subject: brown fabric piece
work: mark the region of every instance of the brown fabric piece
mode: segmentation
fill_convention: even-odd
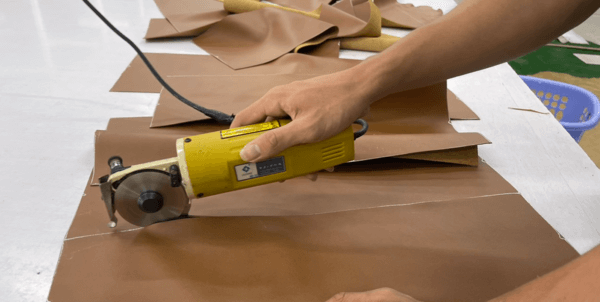
[[[337,26],[339,30],[338,37],[377,37],[381,35],[381,17],[378,9],[371,1],[367,0],[354,1],[350,0],[343,0],[332,7],[325,5],[321,7],[319,19]]]
[[[144,38],[149,40],[152,39],[173,38],[184,37],[194,37],[200,34],[205,31],[209,27],[203,27],[198,29],[181,32],[177,31],[177,30],[168,20],[164,19],[151,19],[149,25],[148,29]]]
[[[270,2],[274,3],[281,6],[309,12],[318,9],[322,5],[326,5],[334,1],[326,0],[271,0]]]
[[[325,57],[338,58],[340,51],[340,39],[334,39],[332,40],[328,40],[318,45],[313,46],[309,47],[303,47],[300,52],[308,55],[315,56]]]
[[[446,99],[445,83],[390,95],[374,103],[371,107],[371,114],[365,118],[371,123],[369,133],[379,132],[384,133],[455,133],[454,129],[448,123],[448,112]],[[305,74],[284,74],[278,75],[203,76],[170,77],[171,86],[191,101],[223,112],[235,114],[247,107],[268,92],[271,88],[296,81],[315,77],[317,75]],[[152,121],[152,127],[159,127],[201,120],[207,118],[204,114],[190,109],[167,92],[163,90]]]
[[[477,133],[457,133],[448,122],[449,118],[446,100],[445,84],[437,85],[390,95],[372,104],[370,114],[365,118],[369,123],[369,130],[366,136],[356,141],[355,157],[358,161],[376,158],[409,154],[418,152],[451,149],[489,143],[484,137]],[[257,100],[273,87],[299,80],[310,78],[315,75],[286,75],[225,76],[221,77],[209,76],[171,78],[171,85],[190,100],[201,104],[206,107],[233,114],[237,113]],[[155,111],[151,126],[160,127],[201,120],[207,118],[204,114],[190,109],[167,92],[163,90]]]
[[[399,158],[420,160],[427,161],[448,163],[472,166],[478,166],[478,146],[470,146],[461,148],[433,151],[424,152],[400,156]]]
[[[289,179],[283,183],[275,183],[193,200],[190,215],[215,216],[272,216],[305,215],[343,211],[402,204],[420,203],[430,201],[445,201],[483,196],[516,193],[515,189],[483,161],[476,167],[393,158],[388,158],[338,166],[334,172],[320,172],[316,183],[304,178]],[[108,221],[105,207],[100,198],[100,189],[96,186],[90,186],[86,192],[67,238],[85,236],[112,231],[105,228]],[[119,219],[119,224],[115,232],[138,227]],[[138,160],[136,154],[128,153],[123,161],[128,165]],[[163,152],[164,145],[160,145],[157,152]],[[161,159],[158,154],[155,159]]]
[[[327,23],[308,17],[275,8],[267,8],[246,13],[228,16],[201,35],[194,39],[194,43],[233,69],[239,69],[257,65],[272,61],[292,50],[299,45],[322,35],[334,37],[337,32],[337,28]],[[301,31],[292,29],[302,27]]]
[[[363,61],[335,58],[324,58],[301,54],[286,54],[272,62],[266,64],[238,70],[233,70],[213,57],[205,55],[190,55],[146,53],[147,57],[160,74],[169,81],[169,77],[196,75],[200,76],[225,75],[276,74],[327,74],[347,69],[358,64]],[[138,92],[161,93],[162,87],[150,72],[141,59],[137,55],[125,70],[112,88],[111,92]]]
[[[452,120],[479,120],[479,117],[463,102],[455,95],[452,91],[448,90],[447,95],[449,114]]]
[[[178,32],[184,32],[204,28],[218,22],[228,15],[223,6],[223,3],[213,0],[179,0],[175,1],[169,0],[154,0],[162,13]]]
[[[106,228],[103,235],[66,239],[48,300],[53,301],[282,301],[324,301],[340,291],[364,291],[382,287],[394,288],[423,301],[484,301],[511,290],[572,260],[578,255],[531,207],[519,194],[463,199],[444,202],[428,202],[307,216],[265,217],[202,217],[166,222],[115,234]],[[394,183],[400,192],[377,194],[377,198],[393,199],[402,195],[402,183]],[[84,198],[85,202],[94,203],[102,207],[102,202],[89,191]],[[90,211],[95,216],[106,216],[102,208]],[[274,202],[293,195],[269,196]],[[105,228],[106,217],[102,224],[91,218],[97,228]],[[78,229],[82,225],[74,223],[70,230]],[[82,218],[79,210],[75,220]]]
[[[428,6],[422,6],[416,7],[411,4],[401,4],[394,0],[374,0],[375,5],[380,9],[382,20],[382,26],[389,27],[411,28],[412,29],[427,25],[443,15],[442,10],[435,10]]]
[[[171,77],[177,76],[230,75],[245,75],[256,74],[260,75],[277,74],[327,74],[347,69],[363,61],[332,58],[322,58],[300,54],[286,54],[280,58],[270,63],[240,70],[233,70],[211,56],[201,55],[191,55],[148,53],[147,57],[162,76],[166,78],[167,82],[171,82]],[[139,92],[160,93],[162,88],[137,55],[125,70],[112,88],[111,92]],[[449,114],[451,119],[478,119],[476,115],[452,93],[448,92],[448,99]]]

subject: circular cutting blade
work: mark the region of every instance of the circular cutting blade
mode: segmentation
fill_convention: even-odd
[[[172,187],[170,176],[160,172],[147,171],[138,173],[127,177],[118,187],[114,195],[114,202],[116,211],[127,221],[135,225],[142,226],[146,226],[158,222],[176,218],[187,212],[189,208],[189,201],[183,187]],[[162,208],[156,212],[152,213],[148,213],[142,210],[138,204],[138,200],[141,194],[147,191],[157,192],[162,196],[163,204]]]

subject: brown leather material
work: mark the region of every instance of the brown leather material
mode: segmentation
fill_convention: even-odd
[[[338,37],[358,37],[362,36],[371,37],[377,37],[381,35],[381,19],[379,10],[371,1],[367,0],[354,1],[350,0],[343,0],[334,6],[322,5],[319,16],[319,20],[333,24],[339,28]]]
[[[393,158],[387,158],[365,162],[351,163],[336,167],[334,172],[320,172],[316,182],[303,178],[290,179],[282,183],[275,183],[193,200],[190,215],[215,216],[258,216],[307,215],[360,209],[401,204],[407,204],[431,201],[445,201],[483,196],[509,194],[517,193],[515,189],[483,161],[476,167]],[[100,189],[96,186],[90,186],[86,192],[67,238],[85,236],[113,231],[105,227],[108,220],[104,204],[100,200]],[[160,145],[145,152],[160,159],[161,153],[173,152]],[[139,160],[135,152],[123,154],[124,163],[128,165]],[[119,219],[119,224],[115,232],[138,227]],[[127,119],[127,123],[135,122]]]
[[[334,1],[328,0],[273,0],[269,1],[278,5],[308,12],[313,11],[317,9],[322,5],[326,5]]]
[[[227,16],[212,26],[203,34],[192,40],[196,44],[222,62],[234,69],[239,69],[258,65],[272,61],[291,51],[299,45],[322,35],[334,37],[337,33],[337,28],[331,24],[298,14],[274,8],[266,8],[246,13]],[[302,28],[302,30],[293,30],[293,28]]]
[[[435,10],[428,6],[420,6],[416,7],[411,4],[401,4],[394,0],[374,0],[375,5],[378,7],[381,13],[382,21],[382,26],[391,27],[409,28],[414,29],[428,24],[434,21],[443,15],[442,10]]]
[[[172,38],[187,37],[194,37],[200,34],[206,30],[208,26],[192,30],[181,32],[177,31],[170,22],[166,19],[151,19],[149,25],[148,29],[144,38],[149,40],[154,39]]]
[[[66,238],[48,301],[78,301],[324,301],[339,292],[358,292],[383,287],[393,288],[424,301],[484,301],[511,290],[572,260],[578,255],[535,211],[519,194],[425,202],[305,216],[253,217],[199,217],[160,223],[146,227],[117,232],[104,228],[106,221],[88,220],[100,232],[92,236]],[[82,228],[83,217],[107,216],[100,200],[86,192],[85,202],[97,205],[94,209],[86,208],[83,200],[71,230]],[[381,192],[382,184],[372,188],[370,199],[396,199],[409,183],[395,182],[397,192]],[[279,195],[270,195],[269,200],[284,205],[287,197],[295,195],[283,192]],[[366,197],[346,194],[346,198],[357,201]],[[311,182],[301,187],[312,188]],[[247,204],[243,198],[237,204]]]
[[[188,76],[169,77],[170,85],[193,102],[228,113],[234,114],[240,111],[257,100],[274,87],[300,80],[312,78],[319,75],[307,74],[282,74],[278,75]],[[385,120],[404,118],[410,118],[414,120],[420,120],[402,113],[407,112],[419,117],[427,116],[424,112],[436,115],[426,117],[435,119],[437,124],[442,125],[439,129],[452,129],[451,132],[455,132],[448,122],[448,109],[446,109],[446,95],[436,95],[437,99],[440,103],[435,106],[428,107],[427,111],[423,111],[419,105],[420,102],[431,102],[422,100],[428,96],[419,96],[415,91],[430,91],[428,90],[416,90],[412,92],[405,92],[389,96],[373,104],[371,110],[373,114],[389,114],[393,117],[380,117]],[[160,127],[201,120],[207,118],[204,114],[190,109],[166,91],[162,91],[151,127]],[[425,131],[430,131],[429,120],[422,120],[425,122],[415,125]],[[407,99],[402,108],[392,109],[403,100]],[[372,124],[370,132],[376,131],[376,124]],[[404,128],[401,133],[410,133]],[[377,117],[372,122],[377,122]],[[234,86],[237,89],[229,89]],[[436,100],[434,97],[429,100]]]
[[[223,3],[215,0],[179,0],[175,1],[167,0],[154,0],[162,13],[179,33],[205,27],[218,22],[229,14],[224,10]]]
[[[478,165],[478,146],[468,146],[466,147],[434,151],[430,151],[415,153],[399,156],[399,158],[420,160],[427,161],[447,163],[463,165],[474,166]]]
[[[249,68],[234,70],[223,64],[211,56],[201,55],[190,55],[150,53],[145,54],[161,75],[169,82],[173,78],[185,76],[240,75],[301,74],[327,74],[353,67],[362,61],[334,58],[324,58],[300,54],[286,54],[273,62]],[[137,92],[160,93],[162,88],[137,55],[129,65],[111,89],[112,92]],[[477,116],[453,94],[449,92],[448,97],[449,114],[451,119],[475,119]]]
[[[152,19],[146,34],[145,39],[171,38],[180,37],[193,37],[197,36],[206,30],[213,24],[218,22],[228,15],[228,12],[224,10],[223,3],[213,0],[180,0],[176,1],[162,0],[155,0],[158,7],[166,19]]]
[[[194,75],[201,76],[223,75],[276,74],[327,74],[347,69],[358,64],[363,61],[345,59],[317,57],[303,54],[286,54],[270,63],[238,70],[233,70],[213,57],[205,55],[191,55],[147,53],[147,57],[160,74],[169,82],[169,77]],[[161,93],[162,87],[137,55],[129,65],[111,89],[112,92],[138,92]]]
[[[447,96],[448,104],[449,114],[452,120],[480,120],[476,113],[471,110],[462,100],[455,95],[452,91],[448,90]]]
[[[301,49],[300,52],[311,56],[327,57],[334,58],[339,58],[340,50],[340,39],[332,39],[324,42],[318,45],[312,46],[306,46]]]

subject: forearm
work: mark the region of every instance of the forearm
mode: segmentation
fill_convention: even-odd
[[[597,285],[600,278],[600,245],[591,251],[562,267],[535,280],[511,292],[490,301],[491,302],[532,301],[545,301],[549,302],[556,301],[595,301],[600,295],[600,286]]]
[[[451,12],[429,25],[416,30],[380,54],[347,71],[345,77],[360,78],[369,83],[364,89],[368,90],[370,103],[388,94],[430,85],[450,78],[498,64],[525,54],[547,43],[588,18],[600,5],[600,1],[588,0],[554,0],[550,1],[522,0],[465,0]]]

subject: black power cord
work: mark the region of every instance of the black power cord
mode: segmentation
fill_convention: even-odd
[[[166,83],[139,48],[128,38],[111,24],[88,0],[82,0],[106,25],[133,48],[143,61],[154,76],[166,90],[179,100],[187,105],[213,119],[220,123],[227,124],[231,124],[234,118],[234,115],[229,115],[219,111],[203,107],[192,102],[187,99],[175,91],[171,86]]]
[[[358,124],[362,126],[362,127],[359,131],[355,132],[354,133],[354,140],[355,140],[362,136],[367,132],[368,128],[368,124],[365,120],[361,119],[356,119],[358,120],[354,121],[354,124]]]
[[[190,101],[177,92],[168,84],[164,80],[149,61],[142,51],[137,46],[134,42],[133,42],[116,28],[87,0],[82,0],[107,26],[132,47],[143,61],[154,76],[165,89],[180,101],[194,109],[200,112],[222,124],[232,124],[235,115],[229,115],[220,111],[206,108]],[[366,121],[361,119],[359,119],[353,123],[362,125],[362,129],[354,133],[354,140],[365,134],[368,129],[368,125]]]

